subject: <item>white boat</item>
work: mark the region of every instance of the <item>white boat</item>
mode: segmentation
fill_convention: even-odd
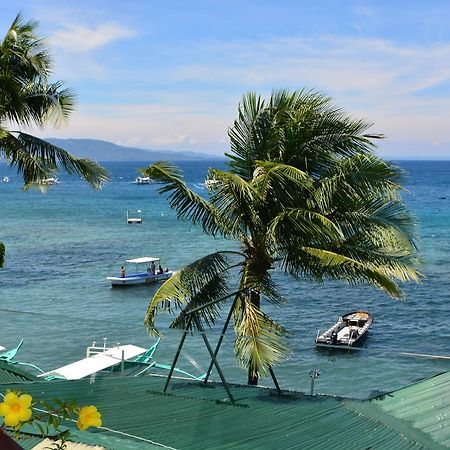
[[[152,183],[154,181],[149,177],[140,177],[140,176],[134,179],[133,184],[143,185],[147,185]]]
[[[206,179],[204,183],[205,187],[209,189],[210,189],[219,184],[220,182],[219,180],[211,179]]]
[[[338,321],[328,329],[322,333],[318,331],[315,342],[317,347],[348,348],[361,344],[366,337],[369,328],[373,321],[373,315],[366,311],[353,311],[338,318]]]
[[[138,223],[142,223],[143,221],[142,216],[142,212],[141,210],[137,210],[138,217],[131,217],[129,212],[127,209],[127,223],[129,224]]]
[[[107,277],[107,280],[110,281],[112,287],[129,286],[163,281],[169,278],[173,275],[173,271],[169,271],[167,268],[164,270],[159,269],[160,265],[160,259],[155,257],[140,257],[142,258],[127,259],[124,266],[122,267],[120,276],[115,276]]]
[[[58,179],[59,178],[55,178],[51,177],[53,178],[48,178],[40,180],[40,183],[45,185],[49,185],[60,184],[60,183]]]
[[[4,183],[8,183],[9,182],[9,178],[8,176],[4,176],[2,179],[3,184]]]
[[[131,376],[136,377],[146,375],[158,375],[158,370],[168,371],[172,367],[165,364],[161,364],[154,360],[153,357],[160,341],[160,337],[150,348],[143,348],[132,344],[120,345],[119,343],[111,346],[107,345],[107,338],[103,338],[103,345],[97,345],[95,341],[87,347],[85,357],[81,359],[50,371],[45,371],[33,364],[28,363],[14,359],[17,353],[23,343],[23,339],[15,348],[0,354],[0,360],[10,364],[25,366],[33,369],[40,373],[36,376],[47,381],[58,380],[77,380],[98,375],[107,376]],[[175,367],[174,372],[180,377],[198,380],[203,380],[206,374],[200,376],[194,375],[181,369]]]

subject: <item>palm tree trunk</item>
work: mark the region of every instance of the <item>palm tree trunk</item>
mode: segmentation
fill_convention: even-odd
[[[251,367],[254,366],[250,360],[250,366],[248,370],[248,379],[247,384],[250,385],[258,385],[258,382],[259,378],[257,374],[253,373]],[[260,293],[253,289],[250,292],[250,300],[253,306],[254,306],[258,309],[260,309]]]

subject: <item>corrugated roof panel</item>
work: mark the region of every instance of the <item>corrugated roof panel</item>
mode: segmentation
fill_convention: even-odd
[[[327,448],[337,448],[338,443],[345,443],[345,450],[358,450],[368,447],[393,450],[430,449],[422,435],[414,435],[412,426],[400,428],[395,427],[399,420],[381,412],[380,408],[368,405],[367,411],[362,411],[367,403],[338,398],[317,396],[313,397],[298,393],[288,392],[281,398],[268,389],[232,385],[231,390],[238,403],[235,407],[231,405],[222,386],[218,384],[210,384],[205,387],[201,383],[172,381],[168,395],[161,394],[165,378],[142,377],[138,378],[110,378],[98,379],[92,384],[87,380],[28,383],[22,387],[37,400],[44,398],[76,399],[79,405],[95,404],[101,412],[104,425],[110,430],[93,430],[91,443],[101,444],[101,438],[106,435],[128,439],[128,444],[139,437],[150,444],[160,444],[175,448],[190,449],[208,448],[221,449],[266,449],[280,448],[288,450],[301,449],[321,450]],[[370,409],[378,411],[377,416],[370,416]],[[352,405],[362,406],[360,410]]]
[[[8,363],[4,361],[0,361],[0,384],[23,383],[27,381],[37,380],[37,377],[19,368],[17,365]]]
[[[435,442],[450,448],[450,372],[444,373],[398,390],[389,394],[373,400],[374,403],[385,412],[390,414],[409,423],[416,428],[428,434]]]

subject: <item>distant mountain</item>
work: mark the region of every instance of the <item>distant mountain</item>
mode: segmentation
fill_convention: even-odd
[[[86,157],[96,161],[138,161],[145,162],[161,160],[175,161],[188,160],[223,159],[221,156],[194,152],[185,152],[166,150],[146,150],[137,148],[121,146],[106,141],[91,139],[70,139],[46,138],[47,141],[66,150],[74,155],[78,157]]]

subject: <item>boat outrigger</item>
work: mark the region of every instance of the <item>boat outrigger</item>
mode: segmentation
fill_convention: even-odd
[[[121,268],[121,276],[116,277],[114,276],[106,278],[110,282],[112,287],[126,286],[149,283],[160,281],[163,281],[169,278],[173,275],[173,271],[167,269],[163,270],[160,264],[160,259],[155,257],[143,257],[139,258],[131,259],[126,260],[126,265]],[[134,265],[134,272],[127,274],[129,265]]]
[[[337,323],[322,333],[318,330],[315,342],[317,347],[344,348],[350,348],[359,345],[366,338],[368,329],[373,321],[373,315],[365,311],[354,311],[339,317]]]
[[[41,378],[47,381],[60,380],[77,380],[96,375],[103,376],[126,376],[137,377],[147,375],[160,375],[161,371],[169,371],[171,366],[159,363],[154,359],[154,355],[160,342],[160,337],[149,349],[130,344],[120,345],[119,343],[111,346],[107,344],[107,338],[103,338],[103,345],[99,345],[94,341],[86,348],[86,357],[50,371],[45,371],[33,364],[21,361],[15,358],[18,351],[23,343],[22,339],[15,348],[5,352],[0,352],[0,361],[12,365],[25,366],[38,372],[37,378]],[[178,377],[203,381],[205,374],[198,376],[176,367],[172,370]]]

